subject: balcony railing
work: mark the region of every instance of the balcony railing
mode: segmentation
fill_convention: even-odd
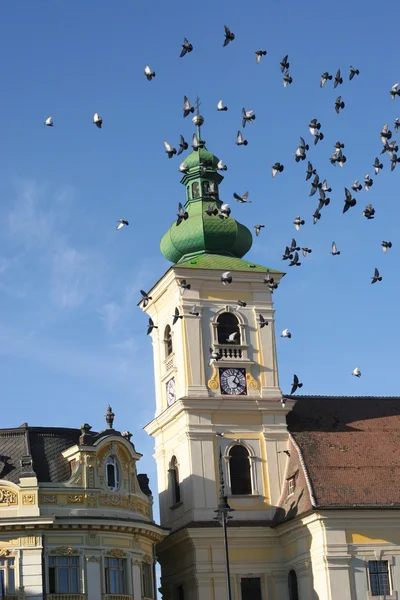
[[[220,360],[234,360],[246,358],[246,347],[240,345],[228,344],[215,344],[215,350],[219,352],[220,356]]]
[[[86,600],[86,596],[85,594],[77,593],[58,593],[54,594],[47,594],[46,596],[46,600]]]
[[[131,595],[121,594],[103,594],[102,597],[103,600],[132,600],[132,596]]]

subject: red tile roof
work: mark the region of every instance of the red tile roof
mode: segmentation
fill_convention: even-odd
[[[287,498],[287,489],[283,491],[274,522],[282,522],[315,508],[365,508],[400,507],[400,397],[349,397],[291,396],[297,403],[287,417],[288,428],[290,435],[288,464],[286,478],[294,474],[296,479],[295,493]]]

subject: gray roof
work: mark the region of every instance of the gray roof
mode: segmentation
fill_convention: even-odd
[[[50,427],[32,427],[25,423],[18,428],[10,429],[0,429],[0,478],[17,484],[23,471],[27,472],[21,464],[23,457],[31,457],[33,469],[39,482],[61,483],[67,481],[71,476],[71,467],[69,461],[62,456],[62,452],[75,445],[91,445],[101,438],[110,435],[117,435],[122,436],[120,432],[113,429],[108,429],[99,433],[90,431],[83,433],[81,429]],[[151,494],[148,485],[148,479],[145,474],[138,477],[141,489],[147,495]]]

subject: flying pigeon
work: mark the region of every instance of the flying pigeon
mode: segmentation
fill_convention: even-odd
[[[321,125],[318,121],[317,119],[312,119],[308,125],[311,135],[315,136],[317,134],[321,127]]]
[[[212,364],[220,359],[220,354],[218,351],[214,350],[210,347],[209,351],[210,353],[209,362],[209,366],[213,365]]]
[[[394,125],[394,129],[397,134],[399,130],[400,122],[399,117],[396,117],[395,120]]]
[[[328,192],[328,193],[332,192],[332,188],[328,187],[327,180],[326,179],[322,182],[320,190],[321,188],[324,192]]]
[[[266,273],[263,280],[263,283],[268,285],[271,292],[272,294],[273,290],[273,289],[277,289],[278,285],[278,284],[274,282],[274,278],[272,278],[269,271],[266,271]]]
[[[289,266],[299,266],[302,264],[299,261],[299,259],[298,252],[295,252],[293,258],[289,264]]]
[[[288,450],[284,450],[276,452],[279,453],[285,453],[289,458],[290,456],[290,451]]]
[[[334,86],[333,84],[334,89],[336,88],[338,84],[342,84],[343,82],[343,78],[341,77],[341,73],[339,68],[336,74],[334,81]]]
[[[176,307],[174,312],[172,324],[175,325],[178,320],[179,319],[183,319],[183,315],[180,315],[179,311],[180,310]]]
[[[181,203],[178,204],[178,209],[176,225],[179,226],[180,224],[183,220],[187,220],[189,216],[188,213],[183,207]]]
[[[309,150],[309,145],[305,143],[305,140],[301,137],[300,136],[300,141],[299,148],[300,148],[307,151]]]
[[[192,305],[194,306],[192,307],[189,314],[195,316],[199,316],[200,314],[197,310],[197,309],[196,305]]]
[[[228,343],[236,344],[235,343],[237,342],[238,332],[232,332],[228,337],[226,341]]]
[[[156,326],[151,318],[149,318],[147,333],[148,336],[153,330],[154,329],[158,329],[158,326]]]
[[[149,296],[148,293],[147,293],[142,290],[140,290],[140,294],[142,295],[143,307],[146,308],[150,300],[152,300],[152,297]]]
[[[399,82],[396,82],[392,87],[390,91],[390,93],[392,100],[395,100],[396,95],[399,96],[400,96],[400,90],[398,90]]]
[[[337,141],[335,144],[335,147],[338,152],[340,149],[344,149],[345,145],[346,144],[339,142],[341,141]]]
[[[290,253],[297,251],[300,251],[300,247],[298,247],[295,239],[293,238],[292,237],[291,244],[289,250]]]
[[[297,147],[295,154],[295,161],[298,162],[301,160],[305,160],[306,158],[306,154],[304,148],[300,147]]]
[[[358,69],[354,69],[351,65],[350,67],[349,80],[351,81],[355,75],[359,75],[359,71]]]
[[[382,150],[380,154],[382,155],[383,154],[387,151],[390,156],[394,153],[397,153],[399,146],[398,146],[396,141],[394,139],[392,142],[388,143],[389,142],[384,143],[383,149]]]
[[[319,182],[319,178],[318,174],[315,174],[315,176],[312,182],[311,183],[311,190],[309,195],[310,197],[314,195],[316,193],[317,189],[319,189],[321,185]]]
[[[306,173],[306,181],[310,179],[312,176],[317,174],[317,170],[313,168],[312,162],[308,161],[308,165]]]
[[[328,206],[330,202],[330,198],[327,198],[325,192],[321,187],[319,190],[320,201],[319,204],[319,210],[321,210],[323,206]]]
[[[225,165],[223,165],[223,161],[221,160],[220,159],[217,165],[217,170],[221,170],[225,171],[227,170],[227,166]]]
[[[356,201],[355,198],[353,198],[350,192],[347,188],[344,188],[345,192],[345,201],[344,199],[345,204],[343,209],[343,213],[347,212],[348,211],[350,207],[354,207],[356,205]]]
[[[362,189],[362,185],[360,184],[358,179],[354,181],[352,185],[352,190],[356,192],[360,191]]]
[[[188,53],[192,52],[193,48],[193,45],[186,39],[188,38],[184,38],[184,42],[182,45],[182,50],[180,54],[180,57],[182,57],[186,55]]]
[[[218,208],[217,208],[215,203],[211,203],[213,204],[210,204],[205,212],[208,216],[214,216],[218,214]]]
[[[283,81],[284,88],[285,88],[292,83],[293,80],[289,73],[289,70],[286,70],[284,74]]]
[[[225,31],[225,39],[223,45],[223,47],[227,46],[229,43],[235,39],[235,34],[231,32],[229,28],[225,25],[224,27]]]
[[[223,103],[222,99],[218,101],[217,107],[217,111],[226,111],[228,110],[227,106],[224,106]]]
[[[221,281],[223,284],[224,285],[231,284],[232,282],[232,277],[229,271],[222,273],[221,277]]]
[[[177,153],[177,155],[179,155],[184,151],[188,149],[188,143],[187,143],[182,135],[180,135],[179,149]]]
[[[292,388],[291,391],[291,395],[295,393],[297,389],[302,387],[304,383],[300,383],[298,378],[296,374],[295,374],[293,378]]]
[[[338,96],[335,102],[335,110],[338,115],[340,111],[340,109],[344,109],[345,105],[344,101],[341,100],[341,96]]]
[[[268,321],[260,314],[259,315],[259,325],[260,329],[264,328],[264,327],[269,325]]]
[[[317,208],[312,216],[313,216],[313,221],[314,225],[316,224],[321,217],[320,210],[318,206]]]
[[[379,160],[377,156],[374,161],[373,167],[374,165],[375,174],[377,175],[382,168],[383,170],[383,165]]]
[[[300,216],[296,216],[294,221],[293,223],[295,227],[296,230],[299,231],[301,226],[305,224],[305,221],[301,219],[301,217]]]
[[[361,372],[359,367],[357,367],[353,370],[352,375],[355,376],[359,378],[361,376]]]
[[[245,128],[246,124],[247,123],[253,124],[252,123],[256,117],[253,110],[246,111],[245,108],[242,108],[242,127]]]
[[[182,111],[183,109],[183,117],[186,118],[189,114],[194,112],[194,107],[191,107],[189,99],[185,96],[184,97],[184,105]]]
[[[165,141],[163,142],[166,150],[165,151],[167,154],[169,159],[173,157],[177,152],[175,148],[170,145],[167,141]]]
[[[317,132],[314,137],[314,145],[318,145],[317,144],[321,139],[321,142],[324,138],[324,134],[319,132]]]
[[[185,161],[183,161],[179,166],[178,168],[180,172],[185,173],[186,173],[190,170],[189,169],[185,164]]]
[[[44,125],[51,127],[54,125],[53,122],[51,115],[50,117],[49,117],[45,120]]]
[[[311,249],[307,247],[304,247],[300,250],[302,250],[302,253],[304,257],[308,256],[306,255],[312,252],[312,249]]]
[[[119,230],[125,226],[128,226],[129,224],[130,223],[126,220],[120,219],[116,222],[118,222],[118,224],[116,228],[116,230]]]
[[[179,281],[179,286],[183,291],[185,290],[189,290],[191,288],[191,284],[188,284],[186,280],[184,279],[180,280]]]
[[[288,70],[290,65],[288,61],[288,55],[287,55],[281,60],[280,65],[281,70],[282,74],[285,70]]]
[[[374,219],[375,210],[372,206],[372,204],[368,204],[365,208],[363,212],[363,216],[367,218],[369,220]]]
[[[382,244],[381,244],[383,252],[386,254],[388,249],[390,249],[392,247],[392,243],[391,242],[383,241],[382,240]]]
[[[242,145],[246,146],[248,145],[248,141],[247,140],[243,140],[243,137],[241,131],[238,131],[237,136],[237,138],[236,145],[240,146]]]
[[[265,228],[265,225],[264,225],[259,224],[254,226],[256,235],[258,238],[259,234],[260,236],[261,228]]]
[[[335,242],[332,242],[332,248],[331,253],[333,256],[338,255],[340,255],[340,251],[338,250]]]
[[[282,260],[286,260],[290,259],[291,260],[293,259],[293,255],[292,255],[288,246],[285,249],[285,251],[282,257]]]
[[[94,112],[93,123],[99,128],[103,127],[102,126],[103,121],[102,119],[97,112],[95,114]]]
[[[332,155],[330,159],[331,164],[335,167],[337,162],[341,168],[342,168],[347,159],[345,155],[344,156],[341,149],[335,151]]]
[[[320,87],[322,88],[328,80],[332,80],[333,76],[328,73],[329,72],[324,72],[321,76]]]
[[[394,153],[392,153],[391,156],[391,170],[392,172],[395,168],[397,163],[400,162],[400,157],[396,157],[398,156]]]
[[[144,73],[148,81],[151,81],[154,76],[155,78],[156,74],[153,70],[152,72],[151,69],[149,65],[146,65],[144,71]]]
[[[233,194],[234,198],[240,203],[251,203],[250,199],[249,201],[248,198],[248,192],[246,192],[241,196],[240,196],[236,193]]]
[[[237,308],[243,308],[247,306],[247,303],[244,301],[238,300],[237,303]]]
[[[281,337],[290,339],[292,336],[292,335],[287,327],[282,331],[281,336]]]
[[[284,166],[280,164],[282,163],[276,162],[272,167],[272,176],[274,179],[278,172],[283,172],[284,168]]]
[[[256,56],[256,61],[258,65],[261,61],[263,55],[264,57],[267,53],[267,51],[260,50],[256,50],[255,52]]]
[[[386,142],[392,138],[392,133],[389,128],[389,126],[390,125],[386,124],[382,127],[381,133],[380,131],[381,140],[384,145],[386,144]]]
[[[225,203],[226,204],[222,204],[219,210],[219,214],[218,216],[223,219],[226,218],[228,218],[230,216],[231,210],[229,206],[229,204]]]
[[[374,274],[372,278],[371,284],[373,284],[377,282],[378,281],[382,281],[382,275],[381,277],[377,268],[374,269]]]
[[[369,191],[370,187],[373,185],[373,181],[370,177],[368,173],[365,175],[364,182],[364,187],[366,191]]]

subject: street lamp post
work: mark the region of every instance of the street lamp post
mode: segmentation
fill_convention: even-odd
[[[228,504],[224,488],[224,481],[222,463],[222,453],[220,448],[219,459],[219,471],[220,485],[219,502],[217,510],[213,511],[218,515],[214,519],[219,521],[223,528],[224,544],[227,582],[228,600],[232,600],[229,559],[227,529],[227,521],[233,517],[229,516],[229,513],[234,511]]]

